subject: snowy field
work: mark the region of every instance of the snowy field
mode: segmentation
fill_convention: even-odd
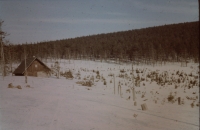
[[[71,71],[74,78],[68,79],[62,76],[58,80],[55,75],[48,78],[36,77],[28,77],[28,82],[26,85],[24,76],[6,76],[4,79],[0,76],[0,130],[161,130],[199,130],[199,64],[188,63],[188,67],[180,67],[180,64],[168,64],[164,66],[156,66],[154,67],[145,65],[133,66],[134,78],[132,75],[132,65],[128,64],[100,63],[102,62],[72,60],[70,61],[60,61],[62,75],[65,71]],[[22,89],[15,88],[8,88],[9,82],[14,86],[20,85]],[[134,85],[135,91],[135,101],[133,101],[132,89]],[[146,104],[146,110],[142,110],[141,104]],[[46,63],[49,67],[54,63]]]

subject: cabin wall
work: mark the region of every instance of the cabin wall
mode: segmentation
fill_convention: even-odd
[[[25,76],[22,74],[15,74],[15,76]]]

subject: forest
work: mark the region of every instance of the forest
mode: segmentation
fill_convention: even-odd
[[[94,60],[105,60],[103,61],[111,60],[115,60],[118,62],[123,62],[134,61],[140,63],[150,64],[154,64],[160,62],[177,62],[184,61],[188,62],[192,61],[195,62],[199,62],[199,21],[191,22],[175,24],[158,26],[132,30],[102,34],[86,36],[79,37],[66,39],[62,39],[54,41],[45,41],[34,43],[24,43],[15,45],[4,42],[3,47],[5,59],[5,63],[7,64],[12,61],[15,62],[21,62],[24,58],[24,52],[29,57],[35,56],[43,60],[50,58],[55,59],[71,59]]]

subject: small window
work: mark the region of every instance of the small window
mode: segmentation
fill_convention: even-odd
[[[35,66],[36,69],[38,67],[36,63]]]

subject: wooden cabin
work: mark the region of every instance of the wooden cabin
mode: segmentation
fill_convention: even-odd
[[[24,59],[21,63],[16,69],[13,73],[14,75],[19,76],[24,76],[25,74],[25,70],[27,70],[27,74],[28,76],[43,77],[49,77],[50,75],[51,69],[41,61],[38,58],[34,57],[32,58],[30,58],[26,59],[26,69],[25,66],[25,61]]]

